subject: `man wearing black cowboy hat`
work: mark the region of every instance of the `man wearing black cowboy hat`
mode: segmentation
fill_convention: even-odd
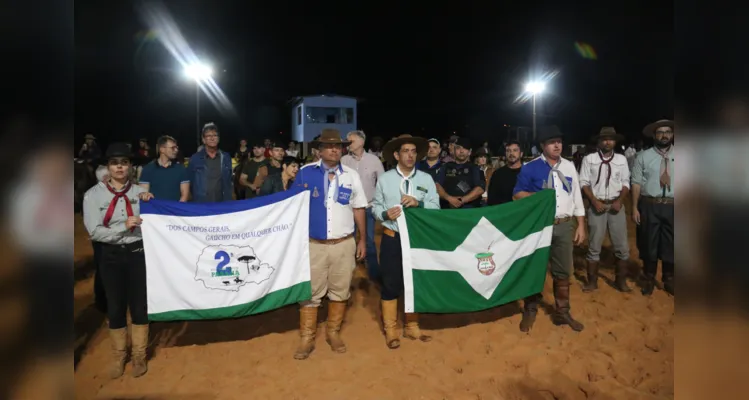
[[[673,186],[674,166],[674,152],[673,148],[674,132],[674,121],[663,119],[647,125],[642,132],[645,136],[654,138],[654,146],[637,154],[632,174],[632,199],[633,203],[632,218],[638,226],[637,237],[637,246],[642,260],[645,279],[642,283],[642,295],[650,295],[654,290],[658,259],[662,261],[662,278],[664,289],[670,294],[674,295],[674,190]]]
[[[556,193],[556,211],[550,249],[550,261],[556,307],[553,322],[557,325],[568,325],[575,331],[582,331],[585,327],[570,315],[570,279],[573,267],[573,246],[582,244],[586,237],[584,217],[585,213],[578,176],[573,163],[561,157],[563,133],[555,126],[540,128],[538,140],[542,150],[542,155],[523,165],[517,179],[513,197],[514,200],[522,199],[544,189],[553,189]],[[525,300],[523,316],[520,325],[520,331],[528,332],[535,321],[541,294],[529,296]],[[577,229],[573,223],[573,219],[577,219]]]
[[[437,186],[437,190],[440,196],[442,208],[471,208],[480,207],[481,203],[481,199],[486,187],[486,182],[480,167],[473,163],[469,162],[472,147],[470,139],[461,137],[456,140],[454,147],[455,161],[446,162],[440,171],[436,180]]]
[[[365,212],[368,202],[359,175],[355,170],[340,163],[344,146],[350,143],[343,140],[338,130],[325,128],[318,139],[310,144],[320,149],[320,161],[303,166],[296,175],[294,186],[310,191],[309,234],[310,269],[312,296],[310,300],[302,303],[300,310],[300,343],[294,355],[294,359],[305,360],[314,349],[317,329],[317,313],[323,297],[328,296],[328,318],[326,324],[326,339],[332,350],[338,353],[346,352],[346,346],[339,335],[350,293],[350,286],[357,260],[363,260],[366,256],[366,235],[361,235],[357,244],[354,238],[354,231],[366,232],[366,217]]]
[[[426,155],[428,147],[427,141],[422,138],[404,134],[390,141],[384,146],[383,157],[390,164],[396,164],[395,168],[384,173],[377,182],[373,205],[373,212],[378,220],[383,221],[383,234],[380,246],[380,262],[382,278],[381,303],[384,329],[386,336],[386,345],[393,350],[400,346],[397,330],[398,300],[404,291],[402,256],[398,224],[396,220],[400,215],[403,207],[416,207],[439,209],[439,199],[434,181],[429,174],[416,169],[416,162]],[[421,334],[418,322],[418,314],[407,312],[404,333],[404,337],[425,342],[430,341],[431,337]]]
[[[627,230],[627,220],[622,200],[629,193],[630,173],[626,157],[614,151],[615,147],[624,141],[624,137],[616,132],[613,127],[603,127],[598,135],[593,138],[598,146],[598,151],[584,157],[580,171],[580,184],[585,195],[590,201],[590,206],[586,213],[590,237],[587,256],[587,284],[583,287],[583,292],[590,292],[597,289],[598,274],[601,248],[607,229],[617,258],[615,288],[623,292],[631,291],[626,282],[629,257],[629,248]]]

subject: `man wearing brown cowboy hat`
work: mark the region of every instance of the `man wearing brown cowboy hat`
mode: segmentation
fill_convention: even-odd
[[[637,245],[642,260],[645,279],[642,285],[642,295],[650,295],[654,290],[658,259],[662,261],[662,278],[664,289],[670,294],[674,295],[674,190],[673,186],[674,166],[674,152],[673,148],[674,132],[674,121],[663,119],[647,125],[642,132],[645,136],[654,138],[654,147],[637,154],[632,174],[632,199],[633,203],[632,218],[638,226]]]
[[[419,207],[439,210],[439,199],[434,181],[428,173],[419,170],[415,167],[417,162],[425,156],[428,150],[428,144],[425,139],[405,134],[390,141],[384,146],[383,157],[390,164],[397,164],[394,168],[384,173],[377,182],[373,204],[373,214],[382,222],[384,230],[380,246],[380,264],[382,280],[381,301],[383,324],[386,336],[386,345],[392,349],[399,348],[400,342],[397,327],[398,299],[404,292],[402,254],[398,225],[396,219],[401,215],[403,207]],[[424,342],[430,341],[431,337],[421,333],[418,323],[418,315],[414,313],[407,313],[403,337]]]
[[[607,228],[617,257],[615,287],[618,291],[627,292],[631,290],[626,283],[629,254],[629,248],[627,232],[627,220],[622,200],[629,192],[630,180],[630,173],[627,160],[624,155],[615,153],[614,148],[624,140],[623,136],[617,133],[613,127],[603,127],[598,135],[593,138],[597,144],[599,151],[587,155],[583,158],[580,170],[580,182],[583,192],[590,202],[590,206],[587,211],[587,220],[589,231],[589,243],[587,255],[587,283],[583,289],[584,293],[597,290],[598,274],[601,248]]]
[[[561,156],[563,134],[556,125],[539,128],[538,140],[543,154],[522,166],[513,193],[513,200],[521,199],[545,189],[553,189],[556,193],[556,211],[550,248],[550,261],[556,307],[552,320],[555,325],[568,325],[575,331],[583,331],[584,325],[573,318],[570,312],[570,279],[573,267],[573,245],[580,245],[585,241],[586,235],[584,218],[585,214],[577,171],[572,163]],[[520,328],[521,332],[528,332],[534,324],[541,297],[540,293],[526,298]],[[573,223],[573,219],[577,219],[577,228]]]
[[[317,313],[323,297],[328,296],[328,317],[326,325],[326,339],[332,350],[338,353],[346,353],[346,347],[339,334],[350,293],[350,286],[357,260],[363,260],[366,255],[366,237],[362,234],[357,244],[354,238],[355,225],[360,232],[366,232],[365,212],[368,202],[359,175],[355,170],[340,163],[344,146],[349,143],[341,139],[340,131],[334,129],[323,129],[319,139],[310,144],[320,149],[320,161],[306,165],[298,171],[294,185],[310,191],[309,243],[312,298],[302,303],[300,310],[300,342],[293,358],[301,360],[306,359],[314,349],[317,326]]]

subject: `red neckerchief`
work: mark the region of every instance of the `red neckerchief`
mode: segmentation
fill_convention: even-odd
[[[599,149],[598,154],[601,160],[601,164],[599,166],[598,176],[596,181],[596,185],[599,183],[603,166],[606,165],[608,166],[608,172],[605,184],[607,188],[609,185],[610,180],[612,172],[611,166],[609,165],[610,163],[613,159],[616,153],[612,153],[612,155],[609,159],[605,159],[601,151]]]
[[[131,182],[128,181],[127,185],[123,189],[121,192],[117,192],[115,189],[110,186],[108,182],[104,182],[106,187],[114,196],[107,210],[103,220],[103,224],[105,227],[109,227],[109,223],[114,213],[115,208],[118,201],[121,198],[125,200],[126,212],[128,217],[134,216],[133,212],[132,207],[129,200],[126,196],[131,187]],[[134,227],[129,230],[134,231],[135,227]]]

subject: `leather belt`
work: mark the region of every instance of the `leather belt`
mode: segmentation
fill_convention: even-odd
[[[615,199],[609,200],[596,199],[600,202],[605,205],[610,205],[614,203]]]
[[[657,197],[643,196],[642,199],[650,203],[661,204],[674,204],[674,198],[662,197]]]
[[[335,239],[321,240],[310,238],[310,242],[319,243],[317,244],[334,245],[340,243],[348,239],[353,237],[353,234],[350,234],[346,236],[341,238]]]
[[[554,225],[556,225],[570,221],[573,218],[571,217],[565,217],[561,218],[556,218],[554,221]]]
[[[398,232],[396,232],[390,229],[386,228],[383,229],[383,234],[384,234],[393,238],[395,237]]]

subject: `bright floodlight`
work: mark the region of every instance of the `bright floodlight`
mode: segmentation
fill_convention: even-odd
[[[526,84],[525,90],[530,93],[535,95],[536,94],[543,92],[545,89],[545,83],[543,82],[530,82]]]
[[[185,74],[189,77],[195,80],[205,80],[209,78],[212,74],[212,70],[209,66],[202,64],[192,64],[185,67]]]

